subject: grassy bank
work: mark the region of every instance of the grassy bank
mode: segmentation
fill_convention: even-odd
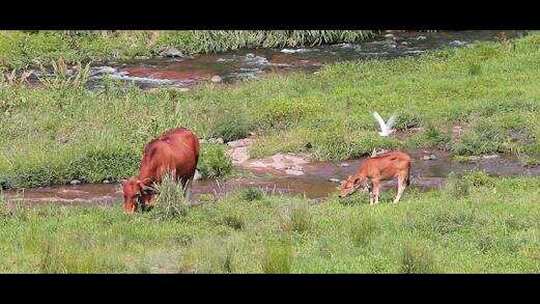
[[[220,201],[186,209],[167,217],[155,209],[146,213],[129,216],[122,213],[120,204],[110,207],[64,207],[56,205],[8,210],[3,205],[0,214],[0,272],[119,272],[274,273],[279,272],[302,273],[343,273],[356,272],[379,273],[397,272],[490,273],[540,272],[540,205],[539,178],[508,178],[496,180],[477,174],[465,186],[459,182],[442,191],[419,193],[409,188],[398,206],[389,203],[395,192],[384,192],[381,204],[375,207],[369,206],[365,195],[357,195],[346,201],[331,198],[321,204],[311,205],[300,198],[262,195],[254,190],[235,193]]]
[[[0,31],[0,68],[24,68],[41,64],[47,65],[61,57],[69,63],[125,59],[132,59],[138,57],[148,57],[158,55],[164,48],[173,47],[187,55],[201,53],[220,52],[242,48],[311,46],[324,44],[361,41],[371,36],[371,31],[325,31],[315,30],[313,31]]]
[[[125,177],[135,172],[145,143],[168,128],[179,126],[191,128],[201,137],[223,137],[227,140],[243,137],[252,131],[258,133],[258,139],[251,152],[254,157],[281,152],[305,152],[320,160],[339,160],[357,157],[378,148],[400,147],[405,149],[435,147],[449,150],[456,155],[469,155],[500,152],[517,154],[525,163],[534,164],[540,162],[540,73],[540,35],[533,35],[521,39],[497,43],[480,43],[467,48],[442,50],[419,57],[393,60],[333,64],[312,75],[294,74],[283,76],[270,75],[264,79],[231,86],[209,84],[188,92],[165,89],[149,92],[132,87],[124,89],[109,81],[103,91],[90,91],[68,84],[36,89],[23,86],[1,86],[0,91],[0,182],[7,186],[18,187],[63,183],[75,178],[90,182]],[[402,130],[420,126],[423,130],[403,139],[394,138],[384,139],[377,135],[377,126],[371,114],[374,109],[386,118],[395,111],[399,113],[397,127]],[[455,125],[463,127],[462,133],[457,135],[451,131]],[[220,156],[215,154],[216,163],[221,166]]]

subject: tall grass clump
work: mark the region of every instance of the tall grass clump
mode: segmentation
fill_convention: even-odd
[[[478,224],[482,224],[483,219],[478,217],[473,210],[467,209],[458,210],[450,209],[442,209],[444,210],[437,211],[432,214],[429,219],[429,225],[432,231],[434,231],[441,235],[445,235],[449,234],[458,233],[466,229]]]
[[[264,249],[264,253],[262,261],[262,269],[264,273],[290,273],[293,255],[293,250],[292,246],[288,240],[268,240],[265,244]]]
[[[456,174],[455,172],[451,172],[448,176],[446,181],[445,190],[448,195],[452,198],[461,198],[469,195],[470,193],[471,184],[469,180],[465,178],[460,174]]]
[[[480,74],[482,70],[481,67],[481,65],[477,63],[469,63],[468,67],[468,71],[469,75],[474,76],[476,76]]]
[[[224,215],[221,216],[220,221],[223,225],[233,228],[235,230],[240,230],[244,228],[246,224],[245,222],[245,218],[244,214],[237,209],[231,208],[229,208]]]
[[[374,221],[368,216],[356,216],[350,219],[350,233],[351,239],[355,245],[360,246],[366,246],[371,240],[377,231],[377,227]]]
[[[54,239],[52,240],[47,240],[43,241],[39,257],[39,273],[66,273],[68,272],[63,262],[65,258],[61,248],[59,248]]]
[[[295,205],[289,206],[283,211],[282,218],[281,227],[283,231],[288,232],[295,231],[293,232],[302,233],[308,231],[312,225],[312,215],[308,204],[304,202]]]
[[[86,84],[89,78],[90,72],[90,62],[83,66],[79,61],[72,69],[69,69],[62,56],[59,59],[51,61],[52,71],[52,75],[44,77],[44,76],[39,77],[39,81],[48,89],[56,89],[56,90],[68,88],[83,88]],[[47,73],[46,68],[41,65],[41,70],[43,73]]]
[[[153,215],[161,219],[170,219],[186,215],[188,210],[188,203],[184,197],[184,191],[181,184],[174,179],[170,173],[167,173],[162,179],[162,183],[154,185],[158,194],[155,200],[155,207],[152,211]]]
[[[410,274],[417,273],[433,273],[438,271],[435,264],[435,259],[433,253],[426,247],[420,245],[420,244],[412,242],[408,242],[403,248],[401,256],[401,260],[399,272],[404,273]]]

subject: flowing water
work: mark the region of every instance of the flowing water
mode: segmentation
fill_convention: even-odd
[[[250,169],[240,168],[240,170],[249,170],[250,176],[235,178],[223,181],[207,180],[193,181],[193,201],[198,202],[203,194],[210,195],[215,198],[240,188],[256,187],[269,193],[277,194],[302,195],[311,199],[321,199],[337,193],[338,180],[342,180],[356,171],[363,159],[357,159],[338,163],[324,162],[308,162],[302,166],[303,175],[287,174],[285,169],[266,168]],[[447,153],[439,151],[418,151],[411,153],[413,159],[411,186],[422,191],[443,187],[446,178],[450,172],[461,173],[473,170],[482,170],[493,176],[540,176],[540,166],[530,167],[524,167],[517,159],[502,155],[495,155],[485,156],[469,162],[459,162],[451,160]],[[31,203],[44,203],[51,202],[72,205],[81,205],[94,204],[109,205],[121,202],[122,198],[121,188],[119,184],[84,184],[36,188],[25,190],[9,190],[5,194],[9,201],[23,201]],[[396,186],[395,181],[388,181],[383,184],[383,190]],[[424,155],[435,155],[435,159],[423,160]]]
[[[141,88],[170,87],[185,89],[204,82],[216,82],[231,83],[248,79],[256,79],[268,73],[283,73],[292,71],[315,72],[326,64],[338,62],[372,59],[390,59],[399,57],[420,55],[426,51],[448,47],[463,47],[477,41],[489,41],[519,37],[527,33],[523,31],[459,31],[451,32],[445,31],[435,32],[395,31],[391,33],[386,32],[370,40],[357,43],[347,43],[301,48],[277,48],[243,49],[217,54],[207,54],[191,56],[147,58],[120,62],[110,62],[91,68],[89,86],[91,88],[98,89],[103,86],[103,78],[107,77],[127,83],[133,83]],[[47,77],[45,73],[40,77]]]

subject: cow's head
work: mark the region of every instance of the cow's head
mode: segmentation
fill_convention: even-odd
[[[123,181],[122,185],[124,200],[124,209],[127,213],[131,213],[135,212],[138,206],[145,203],[155,194],[155,189],[146,185],[146,184],[150,182],[149,180],[142,181],[134,177],[131,178]]]
[[[342,182],[339,188],[340,192],[339,197],[342,198],[346,197],[352,194],[358,190],[359,189],[364,192],[369,192],[369,184],[367,178],[363,177],[353,176],[349,176],[346,180]]]

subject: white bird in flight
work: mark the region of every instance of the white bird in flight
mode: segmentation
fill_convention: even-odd
[[[389,120],[385,123],[381,116],[376,112],[373,112],[373,115],[379,124],[381,131],[382,132],[378,132],[380,136],[386,137],[388,136],[396,130],[392,129],[393,126],[395,122],[396,116],[395,114],[391,116]]]

